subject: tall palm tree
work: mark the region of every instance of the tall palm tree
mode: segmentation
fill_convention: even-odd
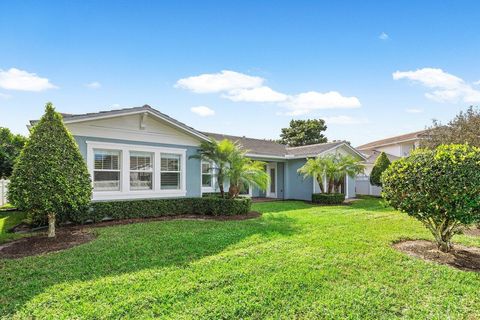
[[[364,165],[360,163],[360,161],[353,157],[348,155],[330,154],[332,155],[319,156],[316,158],[312,158],[308,159],[304,166],[303,166],[297,170],[298,173],[303,174],[304,178],[313,177],[318,183],[322,193],[329,193],[338,192],[343,184],[345,176],[353,177],[364,171]],[[325,176],[327,180],[327,186],[323,186],[323,179]]]
[[[218,141],[212,138],[210,141],[206,141],[202,142],[198,151],[198,154],[190,157],[191,158],[200,158],[204,160],[212,162],[215,164],[212,170],[216,171],[215,174],[221,195],[221,197],[224,197],[225,191],[224,192],[225,171],[232,153],[236,152],[240,147],[237,142],[233,142],[227,139],[222,140]]]
[[[240,149],[238,149],[229,156],[229,165],[226,169],[226,175],[229,179],[230,182],[229,193],[230,198],[236,198],[239,194],[245,185],[252,185],[264,190],[267,188],[269,181],[269,176],[265,170],[265,163],[260,161],[255,161],[245,156],[245,152]]]

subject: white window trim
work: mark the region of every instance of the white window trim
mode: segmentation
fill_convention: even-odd
[[[133,190],[131,186],[130,179],[130,175],[129,178],[129,190],[134,192],[141,191],[150,191],[154,189],[155,179],[155,169],[156,171],[155,162],[155,153],[150,152],[144,152],[152,155],[152,159],[151,168],[150,170],[132,170],[130,167],[130,161],[129,164],[129,176],[131,172],[132,173],[151,173],[152,175],[152,188],[150,189],[145,189]],[[133,152],[140,152],[136,150],[129,150],[129,156],[128,154],[129,160],[129,162],[132,155],[130,154]]]
[[[187,174],[186,169],[186,149],[179,148],[159,147],[129,144],[125,144],[91,141],[86,141],[87,147],[87,165],[89,173],[93,178],[94,167],[94,149],[117,150],[121,151],[122,156],[120,166],[121,170],[120,185],[120,191],[93,191],[92,201],[108,200],[142,199],[153,198],[182,197],[186,196],[186,178]],[[130,157],[124,155],[129,155],[130,151],[150,152],[154,154],[153,186],[152,190],[130,190],[130,164],[129,166]],[[180,189],[176,190],[165,190],[160,188],[160,153],[177,154],[181,156],[180,185]],[[92,180],[92,188],[93,186],[93,179]]]
[[[202,166],[203,163],[210,163],[213,169],[214,168],[215,169],[216,167],[214,162],[202,160],[200,163],[200,178],[201,192],[204,193],[211,193],[216,192],[216,184],[215,171],[216,170],[212,170],[212,186],[210,187],[204,187],[202,183],[203,179]]]

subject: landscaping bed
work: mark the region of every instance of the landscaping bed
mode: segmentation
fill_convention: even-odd
[[[438,250],[437,246],[434,242],[423,240],[407,240],[398,242],[393,245],[394,248],[411,256],[438,263],[448,265],[461,270],[480,272],[480,248],[469,247],[459,244],[455,244],[453,248],[449,253],[445,253]]]

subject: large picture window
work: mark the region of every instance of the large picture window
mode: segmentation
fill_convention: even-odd
[[[117,150],[102,150],[94,149],[94,173],[93,177],[94,183],[94,191],[120,191],[120,169],[120,160],[121,152]]]
[[[175,154],[161,153],[160,183],[161,189],[166,190],[177,190],[181,189],[181,155]]]
[[[202,187],[206,188],[213,187],[213,167],[211,162],[203,162],[202,160]]]
[[[130,151],[130,190],[153,190],[153,154],[148,152],[144,152]]]

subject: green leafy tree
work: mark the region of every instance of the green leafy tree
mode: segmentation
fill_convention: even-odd
[[[0,178],[7,178],[12,174],[13,166],[25,143],[26,139],[24,136],[17,134],[13,134],[8,128],[4,128],[0,127]]]
[[[383,190],[382,195],[391,206],[406,213],[422,222],[434,236],[439,249],[444,252],[448,252],[452,249],[451,240],[454,235],[460,232],[463,226],[480,221],[480,149],[469,145],[443,145],[433,150],[423,149],[416,150],[409,157],[393,162],[389,168],[382,175]]]
[[[448,124],[444,125],[434,119],[432,126],[426,130],[420,143],[421,147],[433,149],[443,144],[462,144],[467,143],[472,146],[480,147],[480,109],[470,106],[466,111],[462,111],[452,120]]]
[[[64,125],[61,114],[57,113],[51,103],[47,103],[43,117],[33,128],[29,139],[26,143],[14,167],[8,194],[10,200],[21,210],[27,211],[32,220],[38,223],[48,220],[49,230],[48,237],[55,237],[55,225],[57,221],[68,219],[68,215],[86,209],[90,203],[92,190],[90,178],[85,162],[73,137]]]
[[[310,119],[306,120],[291,120],[289,128],[282,128],[279,142],[286,145],[293,147],[298,146],[302,146],[314,144],[327,142],[327,138],[322,134],[327,128],[324,120],[320,119]]]
[[[304,176],[304,178],[313,177],[318,183],[322,193],[332,193],[339,192],[346,176],[354,177],[356,175],[364,171],[364,165],[355,157],[349,155],[329,154],[331,155],[320,156],[308,159],[306,163],[296,171]],[[327,185],[323,186],[323,178],[326,177]]]
[[[235,152],[239,147],[238,143],[226,139],[219,141],[212,139],[210,141],[206,141],[202,142],[198,151],[198,154],[190,157],[191,158],[200,158],[204,160],[213,162],[216,165],[212,169],[217,180],[217,184],[219,187],[220,193],[223,198],[225,193],[224,186],[225,180],[226,178],[225,173],[228,161],[231,154]]]
[[[245,185],[252,185],[258,187],[259,189],[266,190],[269,182],[269,177],[265,170],[265,162],[255,161],[245,156],[244,151],[238,149],[230,155],[228,163],[229,164],[226,170],[226,175],[230,181],[229,194],[229,198],[237,198]]]
[[[382,173],[390,166],[391,162],[388,158],[386,154],[382,151],[381,153],[376,160],[371,172],[370,177],[370,183],[373,185],[381,187],[382,186],[381,177]]]

